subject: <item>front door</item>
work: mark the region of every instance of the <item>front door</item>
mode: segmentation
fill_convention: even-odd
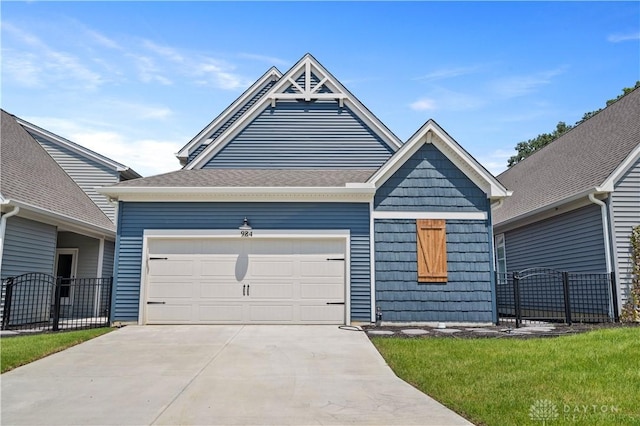
[[[61,305],[71,305],[73,297],[73,288],[71,285],[72,278],[76,278],[77,268],[78,249],[68,249],[56,249],[56,255],[55,276],[61,278],[62,280],[60,291],[60,301]]]

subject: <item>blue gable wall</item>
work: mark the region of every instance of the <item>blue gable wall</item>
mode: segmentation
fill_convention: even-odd
[[[468,219],[446,220],[446,242],[448,282],[444,284],[417,283],[417,264],[416,219],[375,219],[375,252],[376,306],[382,310],[383,320],[401,322],[412,321],[495,322],[494,281],[491,240],[490,204],[487,195],[433,145],[425,144],[390,177],[377,191],[374,203],[375,211],[427,212],[448,213],[471,212],[486,212],[487,220],[472,220]]]
[[[444,284],[417,283],[417,261],[416,220],[375,220],[375,244],[376,306],[382,310],[383,321],[444,321],[467,322],[493,322],[492,297],[492,266],[489,243],[490,228],[485,220],[446,220],[448,282]]]
[[[202,168],[379,168],[394,152],[365,124],[346,106],[341,108],[336,101],[294,102],[280,100],[273,108],[269,107],[254,120],[212,159]]]
[[[434,146],[430,144],[425,144],[392,176],[379,188],[376,194],[374,206],[375,210],[431,211],[463,211],[467,212],[476,211],[487,211],[489,204],[486,194],[479,188],[443,154]]]
[[[290,230],[299,229],[319,230],[326,229],[349,229],[351,234],[351,318],[355,321],[370,321],[370,267],[369,234],[369,205],[365,203],[200,203],[191,202],[171,203],[156,203],[120,202],[119,221],[117,240],[114,302],[112,308],[112,321],[137,321],[139,305],[143,233],[144,229],[237,229],[243,217],[248,217],[254,229]]]

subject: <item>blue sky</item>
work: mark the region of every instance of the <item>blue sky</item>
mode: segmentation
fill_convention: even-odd
[[[2,109],[132,167],[145,176],[178,169],[180,164],[173,155],[272,65],[284,72],[309,51],[404,142],[428,119],[432,118],[494,174],[503,171],[516,143],[554,129],[558,120],[573,124],[585,113],[599,108],[640,79],[640,2],[140,2],[1,2]]]

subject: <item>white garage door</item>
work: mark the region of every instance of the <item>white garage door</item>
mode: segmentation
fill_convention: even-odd
[[[318,324],[341,324],[345,322],[345,242],[339,239],[257,239],[253,238],[171,239],[153,238],[148,241],[146,296],[146,323],[151,324],[214,323]]]

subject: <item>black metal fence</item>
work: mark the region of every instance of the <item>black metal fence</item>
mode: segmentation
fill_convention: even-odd
[[[575,322],[588,323],[596,323],[618,321],[615,275],[607,273],[581,273],[563,272],[541,268],[529,268],[515,273],[497,275],[497,305],[499,320],[512,320],[518,328],[523,320],[571,323]]]
[[[103,327],[109,325],[109,313],[113,278],[63,278],[41,273],[31,273],[5,279],[2,283],[2,300],[0,304],[2,321],[1,330],[13,330],[52,331]]]

